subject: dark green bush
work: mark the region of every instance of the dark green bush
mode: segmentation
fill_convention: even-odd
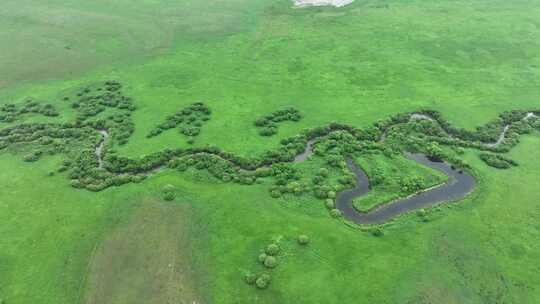
[[[325,202],[325,206],[329,209],[334,209],[335,207],[335,203],[333,199],[326,199]]]
[[[167,201],[170,201],[174,200],[176,196],[174,192],[167,192],[163,193],[163,199]]]
[[[270,244],[266,247],[265,252],[267,255],[274,256],[278,254],[280,250],[280,249],[279,245],[278,245],[274,243]]]
[[[262,117],[257,118],[254,123],[255,126],[259,128],[259,134],[263,136],[271,136],[277,133],[277,124],[284,121],[298,121],[301,119],[301,115],[299,111],[291,107],[285,109],[274,112],[269,115]]]
[[[518,165],[516,162],[510,159],[497,154],[481,153],[479,156],[481,160],[485,162],[487,165],[500,169],[507,169]]]
[[[384,235],[384,231],[379,227],[374,227],[373,229],[372,227],[371,234],[377,237],[382,237]]]
[[[268,256],[265,258],[264,265],[265,267],[270,268],[275,268],[277,265],[277,259],[273,256]]]
[[[257,279],[255,283],[258,288],[260,289],[264,289],[268,287],[271,281],[271,278],[269,274],[264,274],[257,278]]]
[[[202,124],[210,119],[210,109],[202,103],[195,103],[170,116],[162,123],[150,131],[147,137],[153,137],[162,133],[163,131],[177,127],[181,134],[191,137],[187,140],[189,144],[193,144],[195,139],[192,139],[200,134]]]
[[[268,255],[265,253],[261,253],[258,257],[258,261],[262,263],[264,263],[264,262],[266,259]]]
[[[250,272],[249,272],[244,275],[244,280],[247,284],[251,285],[255,284],[256,280],[257,280],[257,276],[254,274]]]
[[[330,215],[335,218],[338,218],[342,216],[342,214],[340,210],[334,208],[330,210]]]

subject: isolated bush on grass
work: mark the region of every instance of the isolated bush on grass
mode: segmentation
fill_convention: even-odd
[[[173,192],[164,192],[163,195],[163,199],[167,201],[172,201],[176,198],[176,194]]]
[[[308,245],[310,242],[310,238],[306,235],[304,234],[302,234],[298,236],[297,240],[300,245]]]

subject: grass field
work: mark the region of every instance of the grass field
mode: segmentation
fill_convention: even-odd
[[[540,6],[538,1],[359,1],[342,8],[293,8],[289,1],[245,0],[199,2],[190,0],[13,1],[7,0],[0,6],[0,38],[8,43],[0,43],[0,104],[18,102],[29,96],[54,104],[62,115],[55,119],[26,114],[21,121],[72,121],[76,113],[59,97],[76,87],[109,79],[119,80],[138,108],[133,115],[135,130],[127,145],[116,148],[121,155],[138,157],[167,148],[187,147],[186,138],[174,130],[148,140],[147,133],[171,114],[196,101],[203,101],[212,108],[212,119],[205,124],[194,146],[211,144],[241,156],[258,155],[279,145],[281,139],[335,120],[362,128],[393,114],[426,108],[437,110],[455,125],[471,129],[493,119],[504,110],[540,108]],[[382,238],[331,218],[320,200],[289,195],[275,200],[268,195],[269,183],[246,186],[218,182],[205,171],[189,170],[183,173],[165,169],[139,184],[130,184],[95,192],[71,188],[65,174],[47,175],[59,167],[63,156],[47,156],[34,163],[23,162],[21,155],[0,151],[0,298],[7,304],[40,303],[161,303],[165,301],[218,303],[539,303],[540,213],[540,195],[536,189],[540,180],[540,137],[535,133],[525,136],[508,155],[520,165],[506,171],[485,166],[474,150],[467,150],[463,156],[478,176],[478,188],[462,202],[428,211],[426,223],[413,214],[403,216],[385,226]],[[271,240],[283,247],[269,287],[263,291],[244,283],[243,273],[263,271],[256,257]],[[253,125],[255,118],[292,105],[304,115],[299,122],[281,124],[277,136],[261,137]],[[168,184],[176,186],[176,199],[172,202],[161,202],[161,189]],[[312,242],[304,248],[295,244],[298,234],[308,234]],[[321,166],[315,158],[297,166],[308,171]],[[175,271],[163,274],[159,268],[172,263]],[[0,122],[0,129],[16,124]]]

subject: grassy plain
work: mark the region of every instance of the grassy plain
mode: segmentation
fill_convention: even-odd
[[[73,113],[59,97],[59,93],[90,82],[112,78],[121,81],[139,109],[134,114],[136,130],[129,143],[120,149],[121,154],[136,157],[168,147],[186,147],[185,138],[173,130],[150,140],[144,136],[166,116],[195,101],[205,101],[213,110],[212,119],[205,125],[195,145],[211,144],[238,154],[253,155],[277,146],[280,139],[333,120],[361,127],[392,114],[427,107],[437,110],[456,125],[469,128],[483,124],[505,109],[540,108],[540,21],[538,1],[358,1],[344,8],[293,9],[288,1],[246,0],[222,1],[46,1],[4,1],[0,10],[0,36],[4,42],[0,46],[0,102],[19,102],[28,95],[54,103],[62,114],[56,121],[72,121]],[[427,224],[408,214],[391,223],[380,238],[330,218],[321,201],[290,197],[271,199],[267,184],[244,186],[218,183],[206,173],[163,171],[140,184],[128,185],[95,193],[71,188],[65,175],[46,176],[59,167],[62,157],[46,157],[36,163],[24,163],[19,155],[0,153],[0,297],[8,303],[81,303],[92,289],[88,285],[93,249],[105,243],[138,209],[142,198],[158,198],[165,183],[177,186],[177,204],[193,213],[197,232],[189,242],[199,277],[191,288],[210,303],[540,303],[539,257],[540,216],[539,171],[540,136],[535,134],[521,138],[522,142],[508,154],[521,165],[509,170],[497,170],[484,165],[473,150],[464,155],[480,176],[478,189],[461,203],[431,210]],[[242,272],[260,269],[255,256],[272,239],[279,239],[285,252],[267,290],[260,291],[243,283]],[[278,135],[269,138],[259,136],[252,120],[291,104],[305,116],[300,122],[281,125]],[[313,242],[306,248],[295,246],[295,237],[301,233],[309,235]],[[27,116],[25,121],[42,121],[41,117]],[[133,275],[140,280],[146,272]]]

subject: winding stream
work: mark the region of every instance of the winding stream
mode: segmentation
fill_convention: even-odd
[[[313,144],[315,141],[316,140],[311,140],[307,142],[305,150],[294,158],[294,162],[298,163],[301,162],[305,161],[313,152],[312,149]]]
[[[463,198],[473,190],[475,186],[475,179],[469,174],[460,170],[452,169],[451,165],[444,162],[432,161],[422,154],[408,154],[407,158],[429,167],[440,171],[447,175],[449,179],[446,183],[423,191],[403,199],[399,199],[389,203],[380,206],[366,213],[361,213],[354,208],[352,203],[353,199],[364,195],[369,192],[369,181],[366,174],[359,168],[355,165],[351,159],[347,159],[347,166],[352,170],[356,177],[357,182],[355,187],[338,193],[336,200],[336,208],[340,210],[345,218],[359,224],[380,224],[392,219],[402,214],[422,208],[432,207],[445,202],[454,202]]]
[[[345,218],[359,224],[381,224],[402,214],[422,208],[432,207],[445,202],[454,202],[463,198],[473,190],[476,184],[474,179],[469,173],[454,169],[447,163],[430,160],[424,154],[406,154],[408,158],[421,164],[440,171],[448,176],[448,181],[441,185],[420,192],[406,198],[396,200],[378,207],[366,213],[359,212],[354,208],[352,203],[353,199],[369,193],[369,179],[365,172],[355,165],[351,158],[346,159],[347,166],[356,175],[356,187],[339,192],[336,198],[336,208],[340,210]],[[107,130],[99,129],[98,131],[103,137],[95,148],[95,153],[99,168],[104,168],[104,163],[102,157],[104,146],[110,135]],[[295,163],[304,162],[313,152],[314,139],[308,141],[304,150],[293,159]],[[505,125],[497,141],[493,143],[483,143],[488,147],[496,147],[502,143],[511,125]],[[435,120],[428,115],[416,113],[410,115],[410,120]],[[530,111],[522,119],[526,120],[538,116]],[[381,140],[385,139],[386,133],[382,133]],[[152,172],[159,171],[159,167]]]
[[[103,137],[97,146],[96,145],[95,153],[98,163],[98,168],[103,168],[103,160],[102,158],[103,148],[107,139],[108,139],[109,135],[108,131],[103,129],[98,130],[98,131],[102,136]]]
[[[503,142],[505,138],[507,133],[511,126],[511,124],[506,124],[508,125],[505,125],[501,133],[496,141],[492,143],[483,143],[486,147],[493,148],[497,147],[498,146]],[[434,119],[428,115],[419,113],[413,113],[410,117],[410,121],[415,120],[428,120],[433,121]],[[522,120],[527,121],[528,119],[537,117],[537,115],[536,114],[532,112],[528,112],[522,119]],[[384,140],[387,134],[383,134],[380,140]],[[453,138],[453,136],[449,134],[447,135]]]
[[[440,161],[431,160],[423,154],[418,153],[416,154],[406,154],[406,157],[416,162],[442,172],[448,177],[448,181],[445,183],[412,195],[406,198],[396,200],[378,207],[366,213],[360,212],[353,207],[353,199],[366,195],[370,190],[369,179],[366,173],[361,169],[349,158],[346,159],[347,166],[355,174],[356,180],[356,186],[350,189],[344,190],[338,193],[336,199],[336,208],[341,211],[345,218],[358,224],[380,224],[390,220],[402,214],[422,208],[432,207],[445,202],[454,202],[462,199],[474,189],[476,183],[474,178],[468,173],[460,170],[454,169],[447,163]],[[312,140],[307,143],[305,150],[295,158],[294,162],[304,162],[313,152],[312,146],[314,141]]]

